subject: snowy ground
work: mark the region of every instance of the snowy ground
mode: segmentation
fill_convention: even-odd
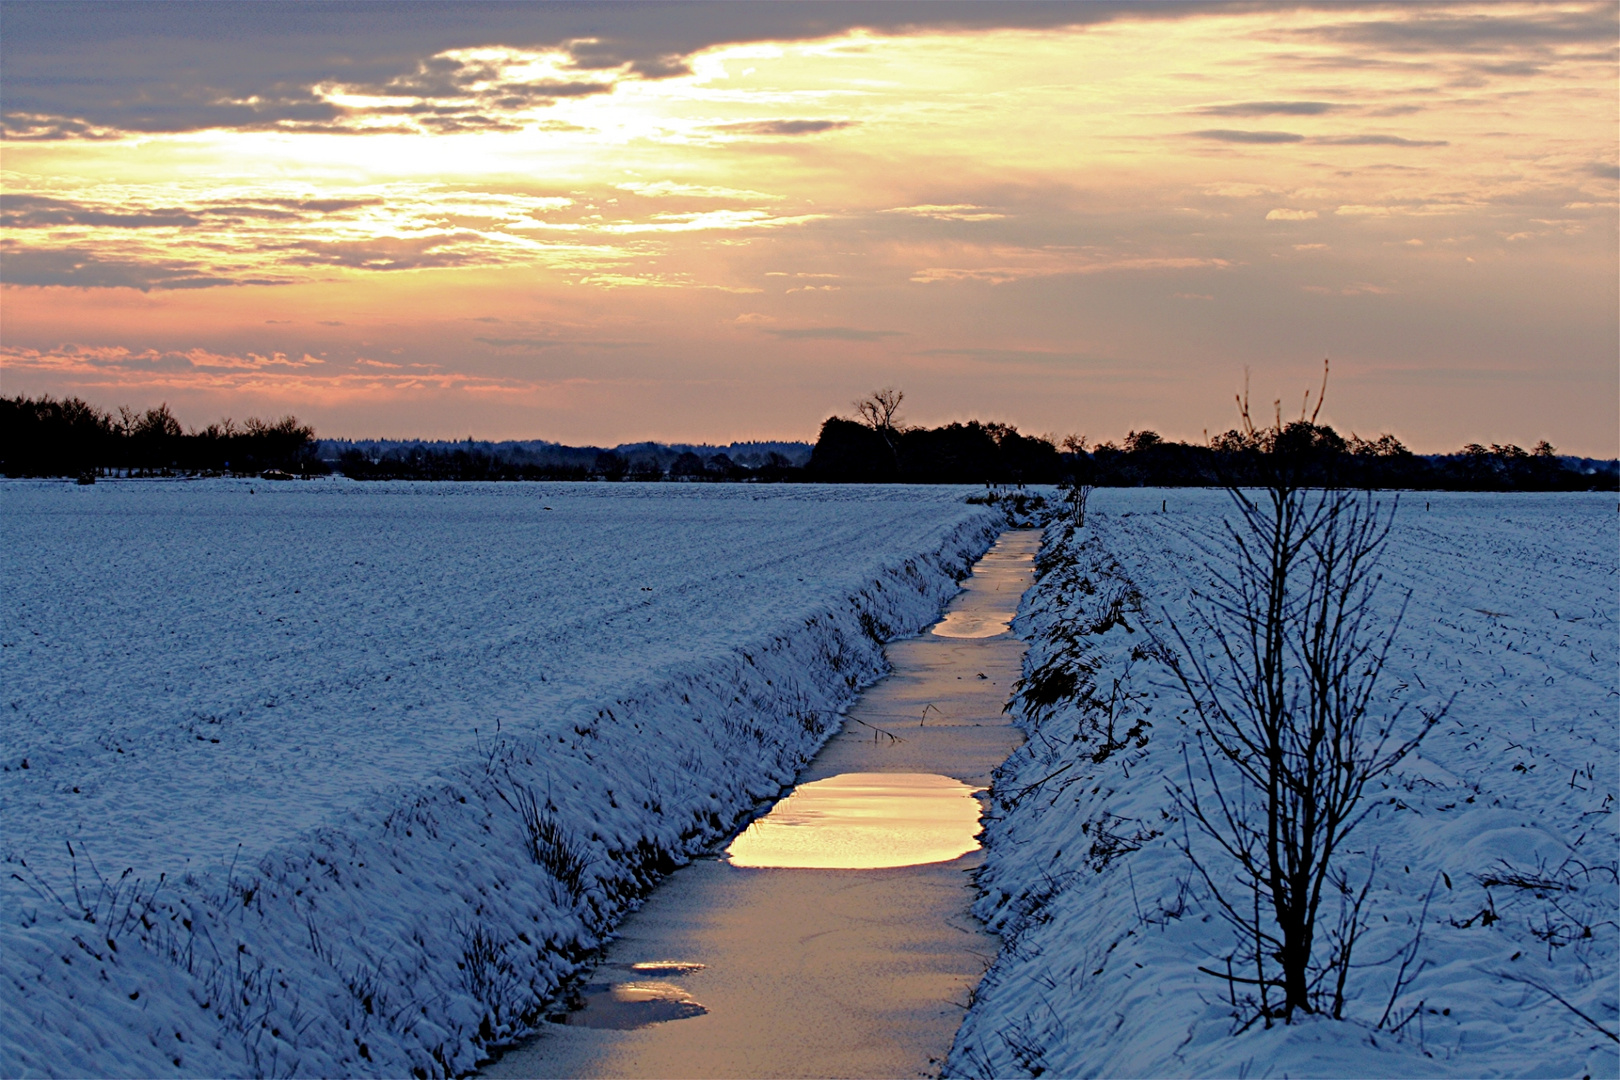
[[[1347,866],[1379,855],[1370,929],[1359,948],[1345,1023],[1319,1019],[1236,1034],[1225,982],[1196,972],[1199,963],[1218,968],[1232,941],[1175,842],[1209,843],[1176,819],[1166,785],[1187,782],[1180,749],[1192,730],[1186,695],[1139,648],[1167,616],[1188,625],[1187,595],[1204,581],[1205,554],[1228,504],[1220,491],[1096,491],[1087,528],[1075,535],[1053,526],[1019,625],[1032,639],[1025,672],[1067,670],[1079,693],[1047,709],[1020,698],[1014,713],[1031,737],[997,777],[979,914],[1005,934],[1005,950],[980,988],[950,1057],[948,1073],[973,1076],[1363,1076],[1390,1075],[1615,1077],[1620,1069],[1612,1034],[1620,1025],[1616,816],[1620,561],[1614,495],[1405,494],[1386,557],[1386,611],[1410,588],[1413,598],[1384,689],[1416,706],[1459,693],[1448,717],[1377,794],[1378,810],[1352,837]],[[1412,980],[1389,1002],[1403,955]]]
[[[955,489],[648,485],[363,485],[337,480],[289,483],[223,481],[0,484],[5,595],[0,612],[0,855],[0,1075],[450,1074],[471,1069],[489,1044],[523,1032],[547,995],[658,873],[723,836],[764,797],[775,795],[830,732],[833,713],[884,669],[879,639],[926,626],[996,532],[998,516]]]

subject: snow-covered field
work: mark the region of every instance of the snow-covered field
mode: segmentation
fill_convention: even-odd
[[[997,531],[998,514],[962,503],[965,489],[647,485],[363,485],[337,480],[289,483],[223,481],[1,484],[0,753],[0,1075],[452,1074],[472,1068],[489,1044],[522,1032],[543,1000],[658,873],[720,837],[789,779],[831,731],[834,712],[884,670],[879,639],[926,626]]]
[[[1167,617],[1189,626],[1188,594],[1207,580],[1205,554],[1229,505],[1220,491],[1096,491],[1087,529],[1049,528],[1037,587],[1027,596],[1019,625],[1032,639],[1025,671],[1066,669],[1090,703],[1037,708],[1021,698],[1014,713],[1031,737],[996,780],[979,914],[1005,934],[1005,950],[978,991],[946,1070],[968,1076],[1617,1076],[1616,1031],[1620,1026],[1616,800],[1620,777],[1620,547],[1614,495],[1405,494],[1385,558],[1384,612],[1392,612],[1407,588],[1413,596],[1383,688],[1390,698],[1421,706],[1458,693],[1448,716],[1376,792],[1377,810],[1352,836],[1345,864],[1363,870],[1375,849],[1380,869],[1370,896],[1371,925],[1357,949],[1345,1022],[1310,1017],[1289,1027],[1255,1025],[1237,1036],[1226,982],[1195,971],[1200,964],[1219,970],[1233,940],[1176,844],[1210,845],[1175,815],[1167,785],[1187,782],[1181,749],[1193,731],[1188,697],[1141,648]],[[1389,1001],[1404,958],[1408,983]]]

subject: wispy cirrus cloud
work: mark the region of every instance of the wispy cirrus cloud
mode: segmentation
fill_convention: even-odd
[[[509,337],[491,336],[475,336],[474,341],[496,348],[538,351],[565,346],[572,343],[565,340],[532,336]]]
[[[380,205],[378,198],[277,198],[233,202],[201,201],[189,206],[152,206],[133,201],[92,201],[16,192],[0,194],[0,226],[16,229],[39,229],[72,226],[107,229],[187,228],[228,225],[251,219],[276,221],[315,220],[348,211]]]
[[[1399,216],[1443,216],[1476,212],[1481,209],[1480,204],[1469,202],[1445,202],[1436,201],[1417,203],[1355,204],[1344,204],[1334,209],[1335,216],[1353,218],[1377,218]]]
[[[954,253],[961,259],[949,265],[926,266],[913,272],[909,280],[918,284],[975,283],[1002,285],[1036,278],[1126,272],[1161,271],[1182,271],[1200,269],[1224,269],[1233,265],[1228,259],[1199,255],[1139,255],[1114,252],[1005,247],[980,248],[966,246]]]
[[[779,201],[782,196],[750,190],[711,185],[699,185],[664,180],[652,182],[627,182],[614,185],[618,190],[627,191],[646,198],[681,198],[724,199],[750,201]]]
[[[1008,364],[1034,364],[1044,366],[1065,366],[1084,365],[1094,370],[1117,362],[1069,349],[1036,349],[1009,347],[950,347],[916,350],[911,354],[918,356],[961,358],[981,362]]]
[[[1362,134],[1360,135],[1328,136],[1317,137],[1311,141],[1322,145],[1345,146],[1380,146],[1421,148],[1422,147],[1441,147],[1450,145],[1448,140],[1430,140],[1412,139],[1384,134]]]
[[[904,336],[905,332],[844,326],[823,326],[819,327],[779,328],[763,328],[763,332],[785,340],[813,340],[859,342],[874,342],[889,338]]]
[[[380,194],[365,192],[321,198],[261,193],[235,198],[204,197],[162,202],[130,198],[119,192],[71,198],[40,192],[7,192],[0,200],[0,222],[6,229],[4,283],[21,286],[70,285],[83,288],[192,289],[232,285],[284,284],[325,269],[367,273],[525,264],[562,273],[601,272],[647,255],[647,237],[776,230],[824,219],[824,214],[783,214],[753,206],[675,210],[659,195],[684,196],[679,187],[653,186],[653,199],[608,217],[595,202],[562,195],[467,190],[440,184],[394,184]],[[710,186],[698,205],[756,193]],[[622,187],[593,196],[610,205]]]
[[[1200,114],[1221,116],[1254,117],[1276,115],[1313,116],[1326,114],[1343,107],[1332,103],[1319,101],[1250,101],[1208,106],[1194,110]]]
[[[473,340],[494,348],[523,351],[542,351],[562,347],[605,349],[624,349],[647,345],[647,341],[604,340],[550,337],[535,335],[520,336],[476,336]]]
[[[338,363],[308,354],[224,352],[200,347],[178,349],[66,343],[50,348],[0,347],[0,365],[9,371],[48,374],[85,389],[101,388],[162,393],[257,393],[307,403],[368,399],[378,395],[458,392],[484,395],[532,393],[540,385],[532,380],[460,373],[421,363],[384,361],[362,356]]]
[[[530,222],[512,226],[513,231],[526,230],[558,233],[599,234],[605,236],[626,236],[639,234],[682,233],[755,229],[778,229],[824,219],[826,214],[777,215],[762,209],[718,209],[714,210],[675,212],[660,211],[640,220],[620,218],[616,220],[578,219],[563,221]]]
[[[50,349],[0,347],[0,358],[10,368],[87,373],[140,373],[293,371],[323,366],[327,362],[308,353],[293,358],[283,352],[229,354],[198,347],[183,350],[135,349],[124,346],[100,346],[69,343]]]
[[[896,214],[945,221],[988,221],[1005,219],[1006,215],[975,204],[922,204],[911,206],[890,208],[879,212],[886,214]]]
[[[789,137],[813,135],[855,127],[856,121],[828,119],[769,119],[763,120],[733,122],[709,126],[708,131],[729,135],[776,137]]]

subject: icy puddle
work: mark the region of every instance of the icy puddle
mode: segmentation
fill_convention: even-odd
[[[1016,612],[1012,610],[1005,611],[975,612],[964,611],[951,613],[931,630],[933,634],[941,637],[971,639],[984,638],[1006,633]]]
[[[1025,645],[1007,630],[1021,594],[1031,585],[1038,531],[1008,531],[979,563],[935,630],[885,647],[894,672],[859,696],[841,730],[807,767],[793,791],[741,833],[723,855],[698,860],[675,873],[622,923],[600,962],[576,992],[573,1010],[552,1018],[538,1037],[486,1067],[486,1075],[516,1077],[913,1077],[938,1073],[972,991],[1000,945],[968,912],[973,898],[969,873],[983,859],[976,838],[981,805],[974,796],[1020,739],[1002,711],[1019,671]]]
[[[738,867],[860,870],[911,866],[952,860],[978,848],[980,807],[973,787],[945,775],[909,773],[846,773],[801,785],[736,838],[726,852],[731,865]]]
[[[595,970],[598,979],[581,987],[575,1008],[563,1015],[562,1022],[569,1025],[609,1030],[631,1030],[659,1023],[703,1015],[708,1010],[681,986],[669,980],[703,969],[704,965],[671,961],[649,961],[631,964],[604,964]],[[601,976],[625,975],[621,981],[601,981]]]
[[[1028,585],[1021,575],[1008,575],[1005,571],[1016,568],[1023,560],[1010,553],[992,551],[981,563],[975,573],[987,575],[978,603],[952,608],[930,631],[933,636],[960,639],[983,639],[1008,633],[1023,593]],[[1002,571],[993,576],[986,571]],[[988,568],[983,563],[993,561]]]

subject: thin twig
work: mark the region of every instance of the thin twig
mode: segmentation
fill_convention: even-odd
[[[1491,973],[1500,978],[1530,986],[1546,994],[1562,1005],[1606,1037],[1620,1043],[1620,1036],[1605,1027],[1572,1004],[1554,990],[1526,976],[1500,971]]]

